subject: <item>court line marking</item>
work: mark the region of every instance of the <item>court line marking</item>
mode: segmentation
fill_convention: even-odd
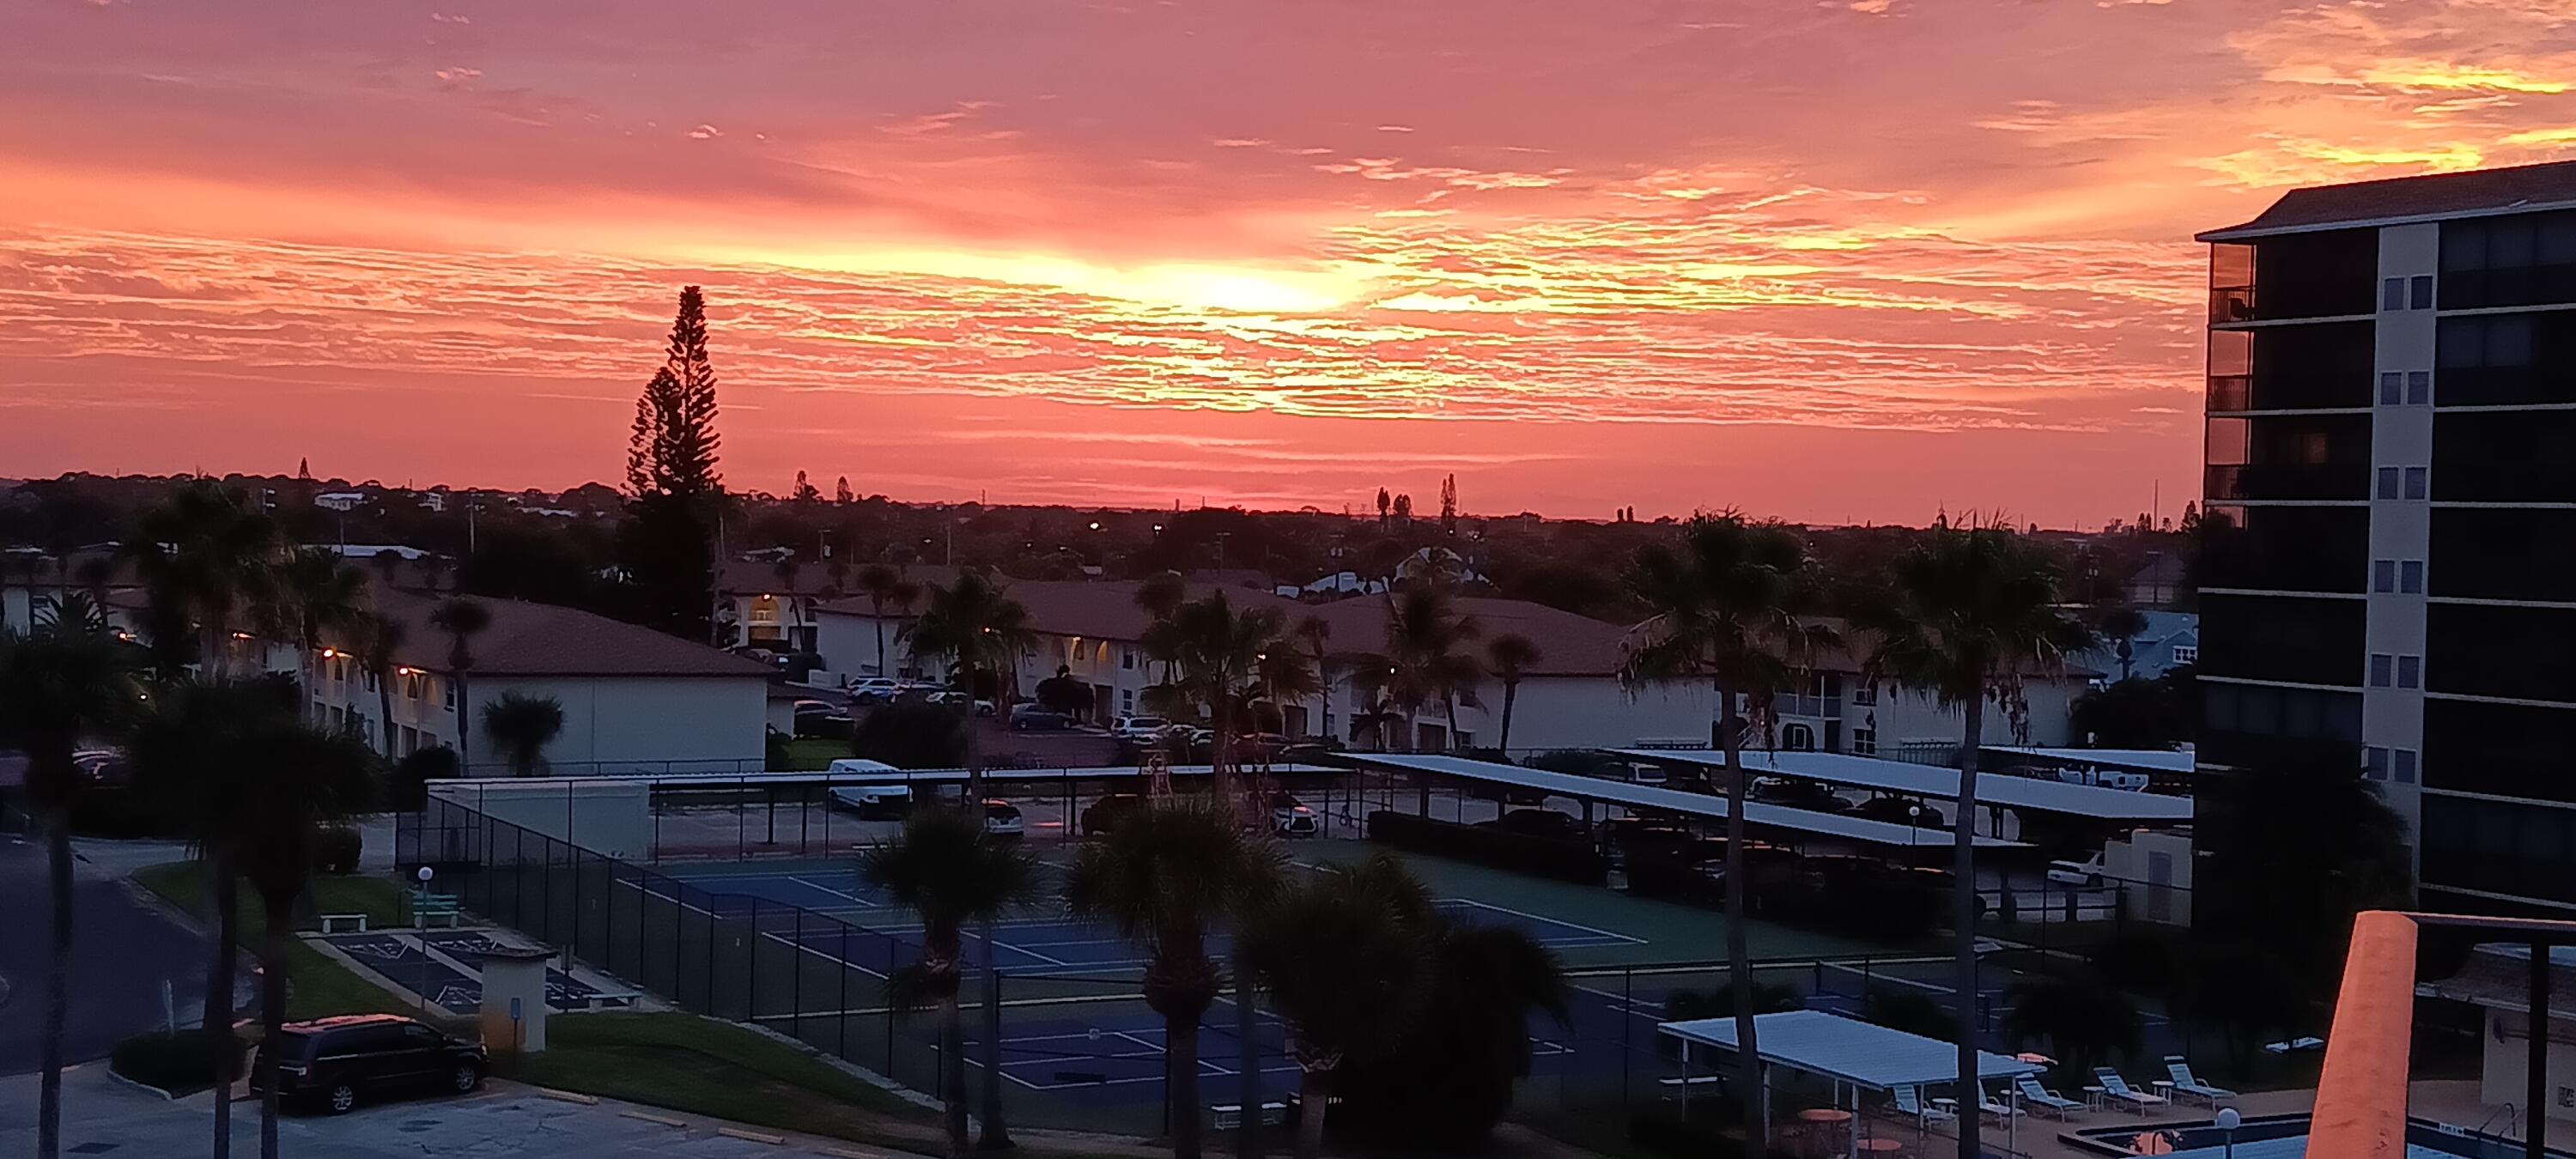
[[[827,954],[816,948],[801,944],[801,939],[791,939],[770,931],[759,930],[755,928],[753,932],[761,937],[847,968],[855,969],[882,980],[887,979],[889,975],[842,956]],[[642,895],[660,897],[677,907],[693,910],[707,915],[711,922],[723,920],[726,916],[676,898],[671,898],[645,890],[641,882],[623,882],[637,890]],[[677,979],[676,974],[673,981],[676,987]]]
[[[1531,913],[1469,898],[1443,898],[1442,901],[1508,914],[1538,922],[1542,922],[1613,940],[1620,943],[1641,945],[1649,943],[1646,939],[1563,920],[1546,915]]]

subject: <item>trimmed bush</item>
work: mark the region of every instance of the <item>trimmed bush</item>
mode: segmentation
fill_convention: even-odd
[[[130,1038],[114,1046],[110,1061],[112,1072],[131,1081],[175,1094],[185,1094],[232,1081],[244,1072],[244,1046],[236,1035],[224,1030],[182,1030],[175,1034],[150,1033]]]
[[[1430,819],[1388,811],[1375,811],[1366,816],[1368,838],[1402,848],[1544,877],[1597,886],[1606,883],[1608,863],[1588,842],[1550,838]]]
[[[361,832],[355,826],[340,825],[323,828],[315,834],[314,844],[315,869],[320,873],[344,876],[358,872],[363,846]]]

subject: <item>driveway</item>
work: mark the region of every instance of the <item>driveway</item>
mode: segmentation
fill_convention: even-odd
[[[340,1117],[290,1116],[281,1121],[281,1153],[290,1156],[379,1159],[468,1156],[478,1159],[725,1159],[756,1156],[875,1155],[890,1153],[846,1143],[789,1137],[783,1145],[723,1136],[713,1121],[606,1100],[588,1106],[549,1098],[532,1088],[495,1081],[474,1097],[377,1104]],[[213,1096],[202,1094],[173,1102],[114,1080],[99,1063],[66,1073],[64,1153],[108,1159],[151,1159],[207,1153]],[[0,1079],[0,1156],[33,1154],[36,1083],[33,1075]],[[234,1153],[257,1155],[258,1111],[256,1102],[240,1102],[234,1107]],[[630,1111],[688,1124],[678,1127],[630,1116]]]
[[[67,1057],[76,1061],[104,1057],[119,1040],[163,1024],[163,984],[168,983],[176,1016],[185,1024],[200,1017],[207,952],[203,938],[136,898],[119,876],[98,865],[75,859],[74,928]],[[0,1076],[30,1071],[39,1066],[43,976],[50,939],[50,906],[43,848],[38,843],[0,835],[0,932],[0,1011]]]

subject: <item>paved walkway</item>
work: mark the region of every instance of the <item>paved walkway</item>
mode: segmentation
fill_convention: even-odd
[[[162,986],[169,984],[172,1014],[185,1024],[201,1016],[207,951],[202,936],[135,895],[121,877],[131,866],[102,864],[92,858],[93,843],[78,842],[74,887],[74,940],[67,1054],[73,1061],[103,1057],[119,1040],[163,1024]],[[32,1070],[39,1065],[41,1018],[51,915],[46,865],[41,845],[0,836],[0,932],[0,1001],[0,1075]],[[135,852],[133,858],[147,864],[175,857],[168,848]],[[253,990],[247,969],[238,982],[237,998],[247,998]],[[109,853],[129,852],[127,843],[110,843]]]
[[[490,1159],[729,1159],[758,1156],[899,1156],[903,1154],[837,1141],[773,1133],[609,1100],[586,1105],[551,1098],[529,1087],[495,1081],[474,1097],[377,1104],[340,1117],[289,1116],[280,1123],[283,1155],[362,1159],[431,1159],[448,1156]],[[77,1067],[66,1073],[64,1148],[66,1154],[141,1159],[203,1154],[209,1146],[212,1094],[171,1101],[115,1080],[101,1063]],[[33,1154],[36,1079],[31,1075],[0,1079],[0,1156]],[[240,1102],[234,1107],[234,1155],[256,1155],[259,1121],[256,1102]],[[728,1127],[758,1138],[724,1135]]]

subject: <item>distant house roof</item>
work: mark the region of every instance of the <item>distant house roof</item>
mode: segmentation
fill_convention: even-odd
[[[1535,644],[1541,657],[1527,671],[1532,676],[1610,676],[1618,670],[1626,627],[1531,602],[1487,597],[1456,597],[1456,610],[1475,619],[1482,632],[1477,648],[1501,635],[1520,635]],[[1308,606],[1303,610],[1331,625],[1330,647],[1337,651],[1375,651],[1385,649],[1390,606],[1384,598],[1361,597]]]
[[[2367,225],[2377,226],[2472,215],[2576,207],[2576,160],[2456,173],[2427,175],[2293,189],[2251,221],[2197,235],[2200,241],[2232,241],[2268,235]]]
[[[793,569],[792,582],[783,582],[778,564],[767,561],[728,560],[719,569],[718,591],[728,596],[755,596],[769,594],[820,595],[834,583],[829,560],[799,560]],[[960,569],[953,566],[914,564],[894,567],[905,580],[924,585],[953,583]],[[874,563],[847,559],[839,583],[844,593],[856,592],[860,572]]]
[[[513,600],[481,599],[490,616],[490,627],[468,639],[472,676],[619,676],[642,677],[726,676],[766,678],[769,666],[748,658],[577,609]],[[378,611],[404,624],[407,638],[395,657],[398,664],[434,671],[448,672],[449,636],[429,621],[440,601],[408,593],[378,589],[375,598]]]
[[[1142,581],[1018,580],[998,578],[1008,597],[1026,609],[1030,630],[1051,635],[1130,641],[1140,639],[1151,622],[1151,617],[1134,599]],[[1292,615],[1305,609],[1300,603],[1259,591],[1208,583],[1187,584],[1186,598],[1196,600],[1220,590],[1239,607],[1267,607]],[[869,600],[863,596],[851,596],[821,604],[819,612],[866,616],[874,614]],[[921,606],[917,603],[904,614],[917,613]]]

